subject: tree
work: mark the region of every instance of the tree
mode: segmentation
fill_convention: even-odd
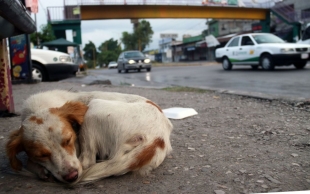
[[[39,43],[40,45],[41,43],[51,41],[56,39],[56,38],[53,33],[52,26],[49,24],[45,25],[41,25],[40,30],[39,32],[35,32],[30,35],[30,41],[36,46],[38,46],[38,41]],[[38,37],[38,40],[37,39]]]
[[[106,64],[106,65],[111,61],[116,61],[118,57],[121,52],[121,48],[120,45],[117,40],[115,40],[112,38],[102,43],[98,48],[98,49],[100,52],[98,55],[98,61],[100,65]]]
[[[85,47],[83,48],[84,54],[84,58],[87,62],[88,69],[89,68],[95,68],[97,66],[96,57],[98,56],[98,52],[97,52],[95,44],[91,41],[88,42],[90,43],[85,44]]]
[[[140,21],[137,27],[135,28],[133,33],[123,32],[121,40],[124,45],[124,50],[138,50],[143,51],[147,45],[149,45],[152,41],[152,36],[154,33],[151,26],[149,22],[145,20],[141,20],[143,21]]]

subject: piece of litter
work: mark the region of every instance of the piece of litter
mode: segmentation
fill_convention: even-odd
[[[194,110],[195,109],[190,108],[174,107],[173,108],[163,109],[163,112],[167,118],[174,119],[181,119],[195,115],[199,114]]]

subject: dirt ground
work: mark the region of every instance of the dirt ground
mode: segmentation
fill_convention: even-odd
[[[15,175],[11,173],[5,153],[4,146],[10,131],[18,128],[20,124],[20,116],[0,118],[0,193],[86,193],[148,193],[152,194],[169,193],[213,193],[218,194],[253,193],[291,191],[310,190],[310,106],[306,104],[280,101],[270,101],[212,92],[201,93],[197,92],[173,92],[156,89],[137,88],[124,86],[119,87],[98,85],[82,87],[79,84],[56,83],[43,83],[28,85],[13,85],[16,113],[19,113],[22,101],[30,95],[40,91],[52,89],[65,89],[77,91],[91,91],[98,90],[137,94],[148,98],[160,105],[162,109],[173,107],[183,107],[194,108],[199,114],[182,120],[172,120],[174,127],[171,137],[173,152],[149,177],[143,177],[132,174],[128,174],[118,177],[107,178],[91,184],[75,186],[71,188],[60,185],[50,185],[36,179]]]

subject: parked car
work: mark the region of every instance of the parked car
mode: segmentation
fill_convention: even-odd
[[[244,34],[233,37],[229,41],[225,46],[226,47],[216,49],[215,54],[217,62],[221,62],[224,70],[231,70],[234,65],[251,65],[252,69],[256,69],[260,66],[265,70],[273,70],[275,66],[285,66],[294,65],[296,69],[301,69],[305,67],[309,59],[310,53],[310,46],[308,45],[292,43],[287,43],[280,38],[272,34],[266,33],[251,33],[247,34]]]
[[[64,79],[70,77],[75,76],[77,71],[78,71],[79,65],[73,62],[71,57],[68,54],[61,52],[49,50],[37,49],[31,49],[32,72],[32,76],[34,80],[39,81],[47,81]]]
[[[117,62],[113,61],[111,61],[110,63],[109,61],[108,68],[108,69],[115,68],[117,68]]]
[[[119,55],[117,63],[118,65],[118,73],[121,73],[123,69],[126,72],[124,73],[128,73],[129,70],[136,70],[140,73],[141,69],[145,69],[149,72],[150,72],[152,67],[151,60],[145,56],[142,52],[134,50],[130,51],[127,51],[123,52]]]

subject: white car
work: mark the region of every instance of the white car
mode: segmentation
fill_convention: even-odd
[[[33,80],[40,81],[45,81],[58,80],[74,76],[76,76],[76,72],[78,71],[79,65],[73,63],[72,58],[66,53],[56,51],[39,49],[31,49],[32,72],[32,76]]]
[[[310,46],[308,45],[292,43],[287,43],[280,38],[272,34],[266,33],[251,33],[247,34],[244,34],[233,37],[229,41],[225,46],[226,47],[216,49],[215,53],[216,61],[222,63],[223,70],[231,70],[234,65],[251,65],[252,69],[256,69],[260,66],[265,70],[273,70],[275,66],[285,66],[294,65],[297,69],[301,69],[305,67],[309,59],[310,53]]]
[[[108,67],[109,69],[113,68],[117,68],[117,62],[113,61],[111,61],[110,63],[109,61]]]

